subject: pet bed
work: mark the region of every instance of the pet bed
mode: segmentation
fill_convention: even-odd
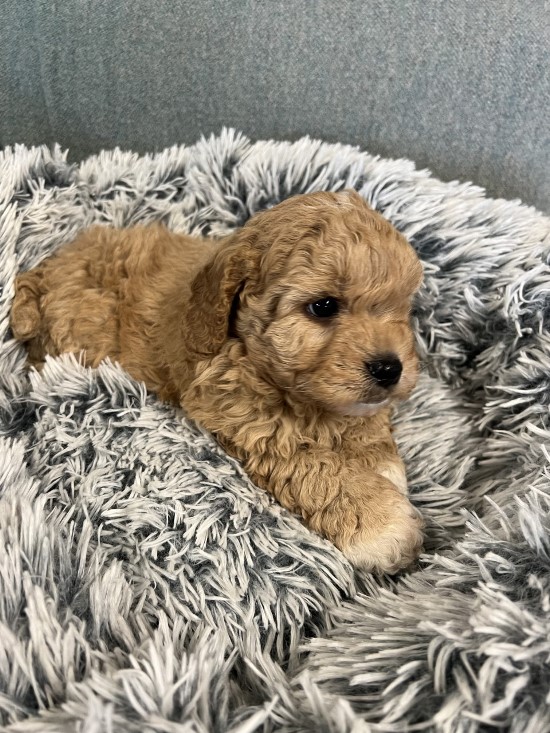
[[[347,732],[426,730],[453,732],[504,730],[538,733],[550,730],[550,332],[550,220],[535,210],[514,202],[491,200],[471,184],[442,183],[406,161],[379,159],[353,148],[303,139],[295,143],[252,142],[226,130],[220,136],[144,158],[115,150],[71,166],[60,149],[14,147],[0,152],[0,415],[0,723],[5,731],[120,731],[182,733],[278,731]],[[408,467],[412,498],[427,519],[426,551],[417,569],[398,578],[378,580],[354,572],[340,553],[271,501],[211,439],[109,362],[92,372],[69,356],[49,361],[41,374],[26,374],[24,350],[10,336],[8,321],[15,277],[94,222],[123,226],[160,220],[179,231],[218,237],[241,225],[251,214],[296,193],[353,187],[407,236],[424,262],[426,277],[414,311],[424,369],[415,395],[398,411],[396,436]]]

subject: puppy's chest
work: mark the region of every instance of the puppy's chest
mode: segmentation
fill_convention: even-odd
[[[328,416],[324,419],[309,421],[297,421],[294,427],[297,445],[300,450],[319,450],[342,454],[347,457],[356,459],[371,453],[375,447],[392,439],[389,422],[382,419],[357,419],[349,418],[339,419]]]
[[[370,451],[374,445],[390,439],[389,415],[384,413],[368,418],[341,417],[329,414],[312,405],[292,400],[289,395],[283,395],[256,374],[253,366],[243,357],[241,345],[234,344],[208,364],[201,365],[183,400],[187,413],[215,435],[226,450],[242,461],[251,456],[268,456],[273,460],[289,460],[303,451],[344,453],[357,458]]]
[[[258,402],[251,401],[247,409],[243,409],[243,402],[235,404],[235,409],[227,405],[222,420],[212,422],[210,428],[227,450],[243,460],[251,456],[264,456],[276,461],[291,460],[303,452],[322,454],[339,454],[343,457],[356,459],[367,458],[383,443],[391,441],[389,423],[382,420],[372,420],[337,418],[313,412],[301,414],[280,406],[267,409]]]

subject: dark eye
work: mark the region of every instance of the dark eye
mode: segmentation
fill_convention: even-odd
[[[339,310],[339,301],[333,297],[325,297],[307,305],[307,311],[312,315],[318,318],[327,318],[335,316]]]

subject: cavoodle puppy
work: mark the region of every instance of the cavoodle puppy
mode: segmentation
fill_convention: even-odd
[[[213,433],[225,450],[240,461],[252,480],[339,548],[353,564],[375,572],[394,572],[412,562],[422,545],[422,521],[408,500],[405,471],[391,435],[390,410],[393,403],[408,396],[417,378],[417,360],[409,318],[411,298],[422,282],[422,267],[408,242],[354,192],[321,192],[294,197],[253,217],[243,228],[217,242],[173,233],[158,225],[125,229],[94,227],[34,269],[18,276],[11,320],[13,335],[27,345],[30,363],[39,367],[46,355],[82,351],[87,365],[95,366],[109,356],[163,399],[182,406],[188,416]]]

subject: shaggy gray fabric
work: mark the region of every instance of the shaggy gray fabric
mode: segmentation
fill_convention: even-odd
[[[59,150],[17,148],[0,153],[0,329],[1,495],[0,504],[0,722],[6,731],[136,731],[181,733],[279,731],[351,732],[423,730],[462,732],[504,730],[540,733],[550,730],[550,333],[550,220],[516,203],[487,200],[479,188],[438,182],[406,161],[380,160],[351,148],[314,142],[256,143],[226,131],[219,137],[145,158],[111,151],[71,168]],[[413,499],[428,520],[427,551],[417,570],[392,581],[356,576],[337,550],[311,534],[255,487],[213,441],[109,362],[90,372],[69,356],[50,361],[41,375],[25,373],[23,349],[9,336],[8,319],[16,271],[31,266],[95,221],[122,226],[161,219],[174,229],[217,236],[242,224],[252,213],[295,193],[353,186],[408,236],[425,263],[426,281],[415,308],[420,348],[426,367],[414,397],[399,410],[397,436],[408,467]]]

